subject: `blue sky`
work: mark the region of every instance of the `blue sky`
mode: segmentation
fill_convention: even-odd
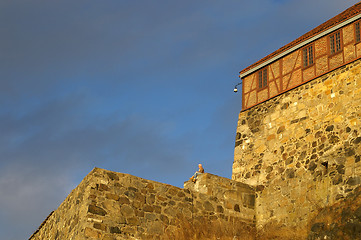
[[[26,239],[32,234],[50,212],[55,209],[94,167],[104,168],[174,185],[180,187],[195,171],[198,163],[203,163],[207,172],[230,178],[232,169],[234,144],[238,114],[241,108],[241,93],[233,94],[233,86],[239,82],[238,72],[249,65],[286,44],[356,3],[358,1],[318,0],[264,0],[190,1],[140,0],[78,1],[2,0],[0,6],[0,202],[0,240]]]

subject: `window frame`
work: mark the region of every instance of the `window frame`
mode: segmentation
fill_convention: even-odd
[[[258,90],[262,90],[268,87],[269,78],[268,77],[268,67],[265,67],[261,69],[257,72],[257,88]]]
[[[310,68],[308,67],[314,66],[315,62],[315,48],[313,43],[312,43],[302,48],[302,63],[303,69]],[[310,51],[311,49],[311,53],[310,55]],[[311,55],[311,59],[310,57]]]
[[[355,43],[360,43],[361,41],[361,25],[360,27],[361,21],[356,21],[358,22],[355,22],[354,26],[355,32],[354,30],[355,34]]]
[[[343,44],[341,30],[337,30],[339,31],[334,32],[328,36],[328,40],[329,54],[330,56],[335,55],[341,52],[342,52],[343,48]],[[339,40],[337,42],[337,36],[339,36]],[[339,49],[338,47],[339,45]]]

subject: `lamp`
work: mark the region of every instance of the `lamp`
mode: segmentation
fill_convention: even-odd
[[[237,84],[236,84],[234,88],[234,91],[235,93],[238,92],[237,86],[243,83],[241,82]]]

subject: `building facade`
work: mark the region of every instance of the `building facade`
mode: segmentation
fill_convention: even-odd
[[[275,96],[279,95],[296,87],[332,71],[340,67],[352,62],[361,57],[360,23],[361,17],[361,4],[359,3],[324,23],[290,43],[241,71],[240,74],[243,84],[243,89],[242,110],[248,109]]]
[[[348,197],[361,182],[361,106],[361,48],[360,35],[361,3],[358,3],[335,17],[240,72],[240,76],[243,82],[243,103],[238,122],[232,175],[232,179],[257,187],[256,214],[258,229],[268,224],[298,227],[302,229],[309,229],[308,223],[322,208],[332,205]]]

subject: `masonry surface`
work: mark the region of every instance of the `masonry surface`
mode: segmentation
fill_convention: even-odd
[[[240,113],[239,117],[235,149],[235,158],[233,166],[233,179],[257,187],[256,212],[258,229],[269,224],[278,224],[284,226],[297,227],[305,231],[310,228],[309,222],[322,208],[335,204],[339,201],[348,197],[361,182],[361,144],[361,60],[352,63],[331,72],[288,92]]]
[[[210,174],[203,174],[195,185],[193,182],[186,183],[184,189],[165,184],[144,179],[127,174],[118,173],[96,168],[87,175],[77,188],[73,190],[57,210],[52,213],[30,239],[102,239],[107,240],[130,239],[255,239],[255,196],[254,189],[244,184]]]

